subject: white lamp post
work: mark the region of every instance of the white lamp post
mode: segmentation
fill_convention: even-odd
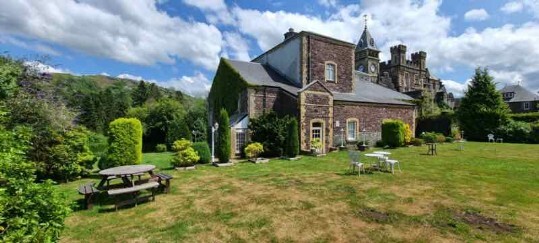
[[[219,125],[216,121],[215,123],[212,127],[212,164],[215,160],[214,151],[214,142],[215,144],[214,138],[214,134],[217,130]]]
[[[192,142],[197,142],[196,135],[196,131],[194,130],[192,130],[192,133],[194,137],[194,141]]]
[[[341,133],[341,147],[344,147],[344,142],[345,138],[344,135],[345,137],[344,132],[344,128],[342,128],[340,129]]]
[[[363,137],[363,146],[365,146],[366,134],[366,129],[364,128],[362,129]]]

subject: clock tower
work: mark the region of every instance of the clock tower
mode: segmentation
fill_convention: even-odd
[[[363,32],[361,36],[355,49],[355,70],[363,72],[368,74],[373,77],[373,82],[377,82],[377,78],[379,73],[379,65],[380,61],[379,56],[380,51],[377,48],[374,40],[368,30],[367,25],[367,17],[365,14],[365,27]]]

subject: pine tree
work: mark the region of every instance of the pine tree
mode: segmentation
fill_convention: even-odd
[[[132,94],[133,106],[140,106],[142,105],[148,100],[149,96],[149,91],[148,87],[144,81],[142,79],[137,86],[133,91]]]
[[[287,139],[286,144],[287,142],[286,149],[286,154],[289,158],[293,158],[297,156],[299,153],[299,143],[298,128],[298,124],[296,119],[291,117],[288,127]]]
[[[230,123],[228,114],[225,109],[221,109],[218,120],[219,125],[218,130],[217,155],[220,163],[226,163],[229,161],[231,152],[230,131]]]
[[[476,68],[474,76],[462,100],[457,112],[457,115],[461,128],[465,132],[467,139],[479,141],[484,141],[488,134],[492,133],[500,126],[508,122],[508,114],[509,110],[507,104],[504,103],[501,95],[496,89],[493,79],[489,74],[487,69]]]

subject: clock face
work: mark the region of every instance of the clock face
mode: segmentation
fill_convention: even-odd
[[[370,69],[371,72],[375,72],[376,70],[376,66],[373,64],[371,64]]]
[[[364,72],[364,66],[362,65],[360,65],[358,69],[358,71]]]

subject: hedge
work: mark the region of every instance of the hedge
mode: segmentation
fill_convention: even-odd
[[[193,148],[198,154],[200,158],[198,162],[199,163],[209,163],[211,160],[211,154],[209,146],[206,142],[194,142],[192,146]]]
[[[437,116],[426,117],[417,119],[417,125],[415,133],[416,137],[418,137],[424,132],[432,132],[441,133],[447,136],[451,136],[451,129],[454,119],[454,115],[450,113],[443,113]]]
[[[383,121],[382,126],[382,140],[385,146],[386,145],[392,147],[399,147],[404,145],[405,141],[405,125],[403,121],[399,120],[392,120],[388,119]]]
[[[99,164],[101,169],[124,165],[140,164],[142,160],[142,126],[140,121],[135,118],[118,118],[110,123],[109,128],[109,148],[106,160]]]
[[[530,123],[539,122],[539,112],[531,112],[529,113],[525,113],[509,114],[509,117],[513,119],[515,121],[519,121],[526,122]]]

